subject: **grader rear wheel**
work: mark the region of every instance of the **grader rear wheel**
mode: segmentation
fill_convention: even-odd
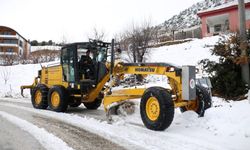
[[[31,99],[33,107],[39,109],[46,109],[48,106],[47,98],[48,88],[44,85],[40,84],[38,85],[34,88],[31,91]]]
[[[140,108],[140,112],[142,120],[144,124],[148,129],[155,130],[160,130],[158,131],[164,130],[170,126],[174,117],[174,104],[172,100],[171,95],[166,89],[159,87],[149,87],[144,93],[141,99]]]
[[[60,112],[65,112],[67,110],[68,104],[68,96],[67,92],[65,88],[61,86],[54,86],[49,90],[48,97],[48,103],[50,107],[53,111]]]

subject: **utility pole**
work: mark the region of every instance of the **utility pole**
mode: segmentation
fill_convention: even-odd
[[[242,77],[243,81],[248,84],[248,88],[250,87],[249,74],[249,64],[247,60],[248,56],[247,50],[248,42],[247,44],[246,27],[245,9],[245,4],[244,0],[238,0],[238,7],[239,21],[240,39],[241,57],[244,60],[245,60],[241,65],[241,69]]]

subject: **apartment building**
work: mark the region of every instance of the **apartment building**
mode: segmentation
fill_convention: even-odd
[[[21,35],[16,31],[13,29],[9,27],[4,26],[0,26],[0,55],[4,56],[5,55],[16,55],[25,59],[28,58],[29,55],[31,50],[31,46],[28,40],[27,40]]]

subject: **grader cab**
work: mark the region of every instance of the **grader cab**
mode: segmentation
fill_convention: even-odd
[[[29,88],[31,92],[31,99],[33,107],[39,109],[47,109],[48,105],[51,110],[59,112],[65,112],[69,106],[72,107],[78,107],[82,102],[87,109],[96,109],[103,103],[105,111],[109,114],[111,109],[119,107],[119,105],[129,100],[141,98],[140,107],[141,119],[146,127],[153,130],[165,130],[172,122],[174,115],[174,110],[176,107],[180,107],[181,111],[193,110],[199,114],[199,116],[203,116],[206,109],[211,107],[211,97],[203,87],[195,85],[195,66],[184,66],[180,68],[171,64],[165,63],[114,63],[114,39],[111,44],[99,41],[93,41],[82,43],[75,43],[64,46],[61,50],[61,59],[60,64],[44,67],[40,70],[32,85],[25,86],[21,86],[21,92],[22,94],[24,89]],[[114,82],[113,78],[119,78],[125,74],[158,75],[167,76],[171,87],[171,89],[166,89],[162,87],[136,88],[117,90],[111,91]],[[108,52],[111,48],[111,62],[107,62]]]

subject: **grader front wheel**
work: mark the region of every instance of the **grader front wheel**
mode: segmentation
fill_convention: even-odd
[[[148,129],[155,130],[160,130],[158,131],[164,130],[170,126],[174,117],[174,104],[172,100],[171,95],[166,89],[159,87],[149,87],[144,93],[141,99],[140,108],[141,117],[144,124]]]

